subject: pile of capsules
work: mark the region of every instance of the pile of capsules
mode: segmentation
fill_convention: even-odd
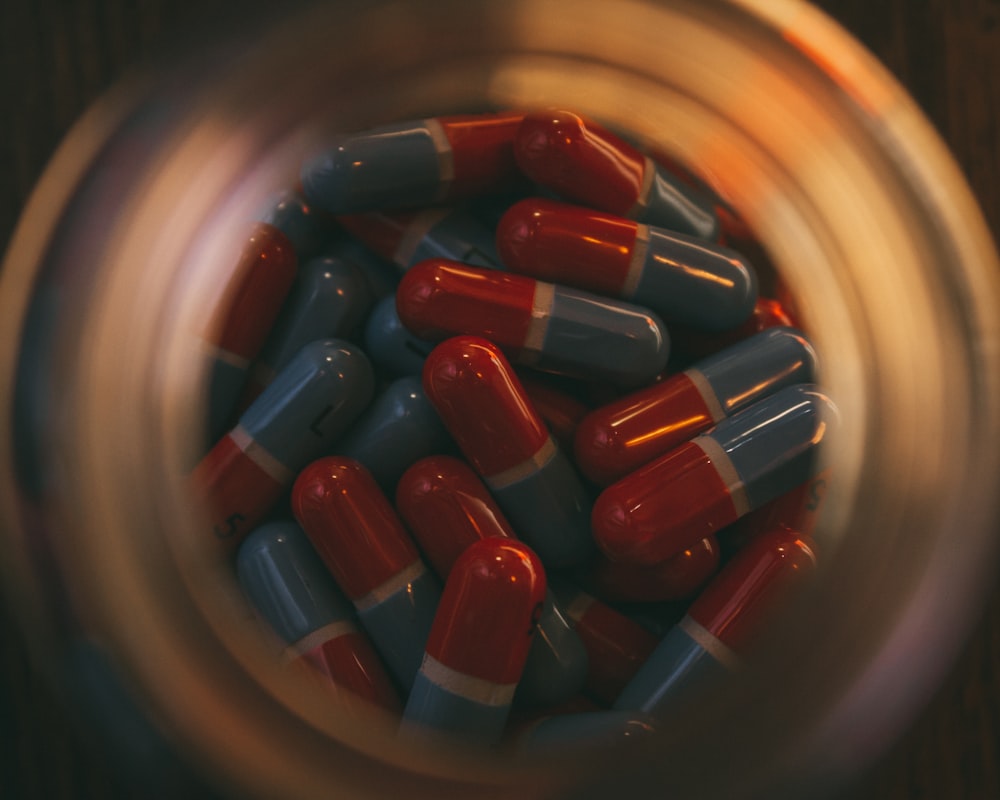
[[[210,448],[188,478],[196,498],[210,513],[202,536],[222,546],[252,607],[283,645],[287,661],[304,665],[350,709],[382,708],[399,717],[399,734],[532,752],[613,744],[654,733],[693,690],[729,675],[766,617],[816,565],[809,533],[826,478],[815,456],[837,411],[816,385],[814,348],[794,323],[777,278],[739,253],[755,251],[738,218],[683,169],[568,111],[549,111],[428,118],[335,137],[303,166],[300,186],[271,207],[255,228],[234,272],[232,296],[204,343],[211,356]]]

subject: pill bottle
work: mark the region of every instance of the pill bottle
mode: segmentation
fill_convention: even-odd
[[[816,9],[796,0],[580,0],[570,6],[552,1],[447,0],[431,3],[369,2],[304,5],[246,36],[120,86],[81,119],[36,189],[6,256],[0,287],[3,575],[42,669],[77,689],[126,745],[144,739],[128,724],[141,719],[213,791],[240,797],[406,797],[806,796],[830,790],[885,747],[944,671],[973,618],[995,550],[996,481],[1000,456],[1000,266],[981,215],[953,162],[919,110],[871,55]],[[198,514],[183,481],[204,416],[206,374],[192,353],[191,336],[218,302],[247,221],[296,173],[303,152],[331,131],[454,112],[551,107],[573,108],[694,169],[745,219],[786,283],[821,358],[821,381],[840,409],[838,429],[824,455],[831,480],[817,530],[823,553],[821,581],[769,629],[743,671],[728,684],[693,700],[662,734],[614,755],[514,761],[480,753],[402,745],[378,716],[360,722],[302,686],[282,680],[270,644],[247,634],[246,609],[230,572],[202,556],[188,534]],[[138,762],[151,792],[172,784],[152,763]]]

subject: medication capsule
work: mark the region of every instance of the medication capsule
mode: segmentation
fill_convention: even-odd
[[[416,336],[402,323],[397,312],[395,295],[390,295],[383,298],[376,303],[365,325],[363,336],[365,351],[378,368],[392,376],[421,375],[427,355],[431,352],[436,343]]]
[[[657,646],[657,639],[638,624],[595,597],[579,589],[566,580],[553,577],[549,580],[552,590],[586,649],[589,666],[585,687],[587,695],[607,705],[612,704],[622,690]]]
[[[454,449],[454,445],[437,413],[425,394],[419,377],[409,376],[394,380],[376,397],[375,401],[333,448],[335,454],[357,460],[369,471],[383,490],[389,493],[394,491],[398,480],[410,464],[431,454]]]
[[[504,113],[451,116],[389,124],[335,138],[327,148],[307,161],[301,171],[302,192],[309,201],[334,214],[347,214],[375,210],[433,205],[456,199],[506,191],[520,179],[513,155],[513,139],[522,117],[519,113]]]
[[[304,532],[293,522],[274,522],[260,526],[247,536],[237,552],[237,573],[241,588],[257,611],[283,641],[288,642],[287,659],[308,662],[333,684],[389,711],[401,711],[401,703],[388,675],[367,638],[356,628],[351,607],[344,598]],[[339,694],[349,704],[351,697]]]
[[[497,248],[504,264],[513,272],[626,300],[653,310],[668,324],[676,323],[707,331],[724,331],[740,325],[751,315],[757,296],[757,276],[742,255],[724,246],[591,209],[533,197],[513,205],[501,219],[496,232]]]
[[[396,486],[395,495],[396,508],[417,542],[426,559],[441,578],[446,579],[458,557],[474,542],[489,537],[517,539],[516,533],[482,481],[467,463],[451,455],[432,455],[415,462],[405,471]]]
[[[457,335],[473,335],[488,339],[501,347],[513,362],[546,371],[610,381],[627,386],[640,385],[663,370],[669,354],[669,340],[661,321],[645,308],[509,273],[480,269],[444,259],[430,259],[412,268],[403,276],[396,294],[397,311],[404,325],[418,338],[439,340]]]
[[[590,502],[577,476],[533,408],[508,361],[494,344],[476,337],[456,337],[437,346],[428,357],[423,374],[424,389],[461,450],[485,482],[514,529],[538,553],[544,563],[554,567],[579,565],[594,551],[589,526]]]
[[[408,212],[375,212],[337,217],[340,225],[379,256],[403,271],[428,258],[446,258],[485,268],[501,268],[501,261],[496,249],[493,231],[460,208],[437,207]]]
[[[368,405],[374,390],[374,377],[369,363],[361,351],[341,340],[329,339],[310,343],[296,356],[241,416],[237,425],[206,454],[190,476],[191,491],[207,514],[206,528],[228,548],[234,546],[260,522],[293,481],[297,472],[336,440]]]
[[[250,378],[244,393],[244,400],[247,404],[271,382],[277,373],[308,343],[325,338],[342,338],[353,332],[365,317],[370,307],[371,299],[366,281],[358,269],[350,263],[338,258],[324,257],[310,260],[300,269],[290,293],[275,324],[250,372]]]
[[[574,441],[575,462],[582,473],[598,485],[607,486],[742,409],[784,387],[812,381],[815,370],[815,353],[807,339],[797,330],[783,327],[769,329],[697,363],[688,370],[621,398],[588,414],[579,424]]]
[[[767,617],[789,599],[789,593],[815,572],[816,559],[810,544],[795,531],[779,528],[757,537],[740,550],[692,604],[686,616],[667,634],[614,703],[615,709],[647,712],[662,720],[694,693],[739,667],[739,657]]]
[[[604,490],[593,505],[592,532],[599,547],[610,559],[639,564],[656,564],[681,551],[806,480],[813,472],[815,451],[826,437],[828,426],[835,421],[836,409],[813,385],[797,385],[783,389],[720,423],[717,427],[644,466]]]
[[[292,511],[341,589],[354,604],[360,620],[393,677],[405,691],[409,691],[418,670],[440,595],[440,585],[424,564],[417,549],[389,502],[367,470],[355,460],[338,457],[326,457],[314,461],[299,474],[292,489]]]
[[[555,715],[543,719],[524,729],[517,739],[518,752],[535,756],[573,755],[581,751],[602,751],[627,746],[646,739],[656,733],[656,720],[649,715],[631,711],[599,710],[594,711]]]
[[[309,205],[301,195],[294,191],[283,191],[277,195],[266,212],[261,218],[262,222],[272,225],[283,233],[289,240],[300,262],[307,260],[319,252],[327,240],[332,236],[335,229],[333,218],[325,212],[321,212]]]
[[[258,354],[294,281],[298,264],[295,251],[287,236],[271,224],[258,223],[243,250],[233,274],[227,296],[223,303],[224,313],[221,318],[213,320],[211,329],[205,334],[204,345],[212,366],[210,370],[208,435],[213,441],[227,429],[252,361]]]
[[[571,201],[620,216],[713,241],[719,238],[719,224],[711,200],[684,184],[652,160],[618,137],[598,125],[570,112],[551,109],[526,115],[517,132],[513,149],[517,164],[527,176]]]
[[[514,693],[521,676],[541,610],[546,587],[545,574],[539,558],[524,544],[507,538],[488,537],[471,544],[456,561],[448,577],[427,642],[426,651],[404,711],[401,731],[409,735],[430,731],[488,746],[500,739],[508,717]]]
[[[720,546],[715,536],[709,536],[699,542],[669,557],[660,564],[648,566],[613,561],[600,556],[587,573],[587,581],[603,599],[613,602],[657,602],[681,600],[692,596],[717,572],[721,558]]]
[[[451,456],[431,456],[414,463],[404,474],[396,487],[396,506],[427,559],[441,578],[446,579],[458,557],[474,542],[490,537],[517,539],[515,533],[481,480],[465,462]],[[538,621],[538,633],[533,642],[515,698],[517,706],[550,706],[567,700],[582,688],[588,672],[587,651],[553,596],[547,591],[544,605]]]

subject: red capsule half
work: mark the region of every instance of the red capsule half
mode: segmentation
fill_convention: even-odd
[[[251,362],[259,353],[293,284],[297,272],[298,260],[291,241],[280,229],[267,223],[257,223],[235,266],[218,314],[211,319],[203,335],[207,355],[211,362],[208,432],[211,439],[216,439],[225,429],[234,410]]]
[[[527,176],[572,201],[618,215],[715,241],[719,234],[719,224],[710,201],[682,183],[622,139],[594,123],[574,113],[558,110],[548,110],[525,115],[514,141],[514,153],[518,165]]]
[[[442,580],[446,579],[459,556],[474,542],[491,537],[517,539],[516,535],[482,481],[466,463],[457,458],[442,455],[424,458],[412,465],[399,480],[396,490],[396,507],[420,546],[423,553]]]
[[[688,610],[688,617],[736,653],[741,652],[760,625],[793,587],[808,579],[816,571],[816,556],[809,540],[796,531],[781,527],[774,529],[753,539],[742,548],[702,592]]]
[[[417,337],[433,341],[460,335],[473,335],[488,339],[502,348],[510,360],[546,371],[594,379],[604,379],[625,385],[641,385],[656,376],[665,367],[669,351],[669,339],[661,320],[647,308],[515,274],[475,267],[447,259],[428,259],[408,270],[397,288],[396,307],[401,322]]]
[[[539,279],[633,302],[652,310],[669,324],[681,324],[708,331],[727,331],[741,324],[750,316],[757,297],[756,272],[741,254],[724,246],[588,208],[540,198],[528,198],[510,207],[498,223],[496,235],[498,253],[509,270]]]
[[[461,673],[497,684],[516,684],[520,678],[545,596],[546,584],[544,568],[532,550],[517,540],[490,537],[470,545],[454,564],[445,587],[425,651],[439,662]]]
[[[313,462],[303,470],[295,481],[292,494],[293,512],[345,594],[352,600],[360,599],[420,560],[419,552],[392,507],[371,475],[356,460],[340,457],[326,457]]]
[[[423,375],[424,390],[462,452],[485,481],[495,499],[519,536],[532,546],[548,566],[571,566],[583,563],[594,550],[589,528],[590,500],[571,465],[559,449],[529,399],[511,365],[496,346],[483,338],[462,336],[450,339],[437,346],[426,359]]]

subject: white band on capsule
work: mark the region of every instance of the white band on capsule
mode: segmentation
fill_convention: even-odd
[[[447,197],[455,177],[453,148],[445,133],[443,125],[435,118],[422,120],[434,145],[438,162],[439,178],[439,189],[432,202],[437,203],[444,201]]]
[[[409,590],[410,585],[426,573],[426,568],[422,561],[418,559],[362,597],[354,601],[355,608],[361,613],[377,606],[400,591]]]
[[[685,615],[681,620],[678,625],[687,635],[725,667],[733,671],[740,669],[740,660],[736,653],[718,638],[711,633],[689,615]]]
[[[518,683],[497,684],[490,681],[465,674],[446,666],[429,654],[425,653],[420,671],[427,680],[452,694],[485,706],[501,707],[510,705]]]
[[[276,482],[284,486],[290,484],[296,475],[253,439],[242,425],[237,425],[228,435],[237,447],[258,467]]]
[[[491,490],[500,490],[538,472],[556,456],[558,449],[551,435],[536,452],[533,456],[507,469],[488,477],[484,475],[484,481]]]
[[[703,435],[693,438],[692,443],[700,447],[712,463],[720,477],[725,484],[738,517],[741,517],[750,512],[751,508],[744,484],[730,458],[721,445],[709,436]]]
[[[698,392],[711,417],[713,423],[718,423],[727,416],[715,392],[708,381],[700,370],[692,368],[685,371],[685,374],[690,380]]]
[[[282,663],[289,663],[304,654],[332,640],[358,632],[356,626],[349,620],[337,620],[324,625],[285,648],[282,657]]]

